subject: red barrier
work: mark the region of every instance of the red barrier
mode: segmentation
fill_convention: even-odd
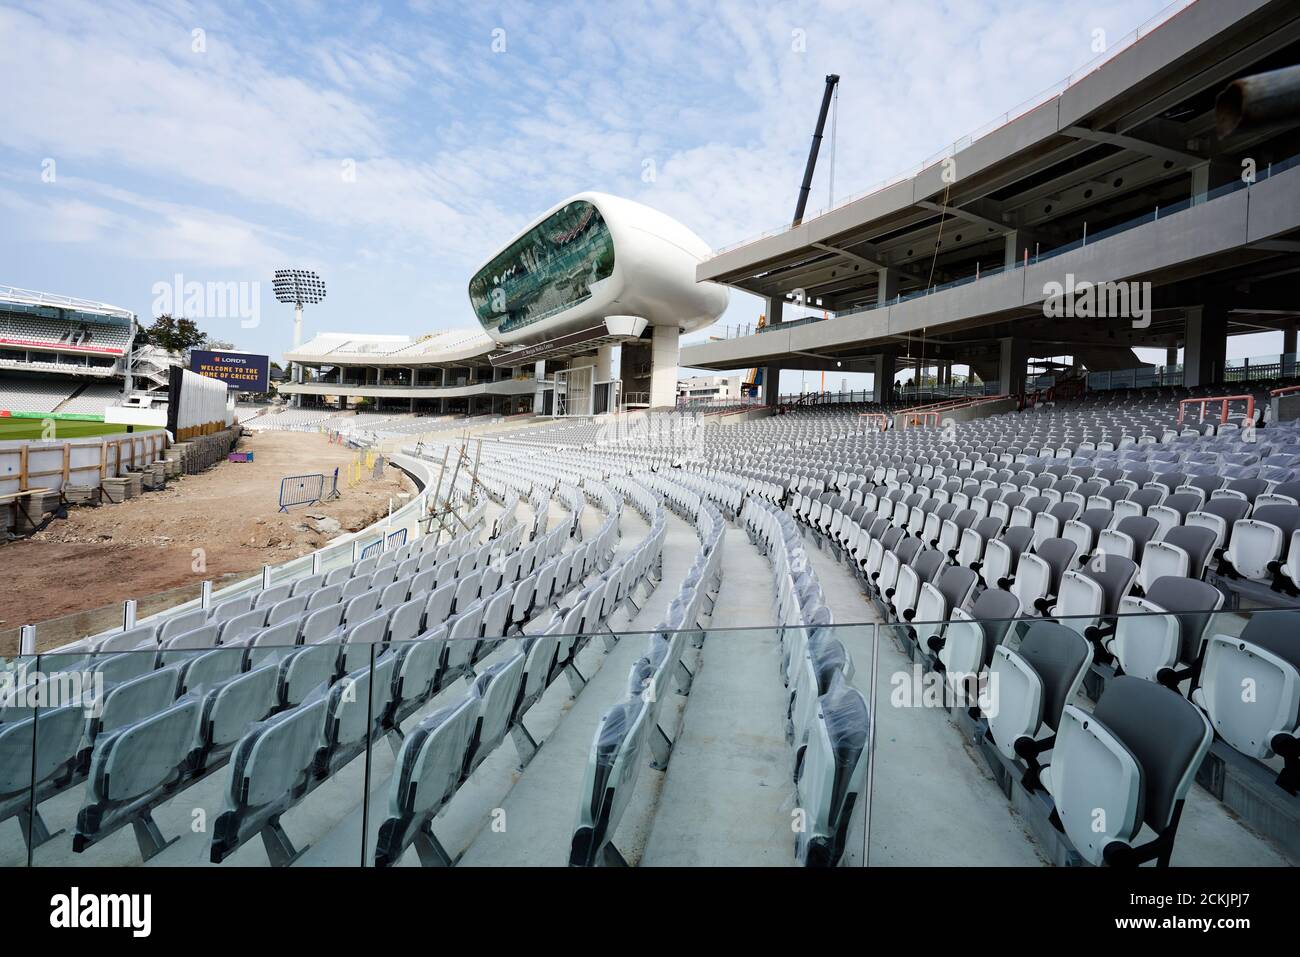
[[[1184,399],[1180,401],[1177,423],[1181,426],[1185,419],[1186,406],[1195,405],[1199,407],[1200,413],[1200,421],[1205,421],[1206,407],[1213,403],[1221,403],[1220,418],[1220,424],[1227,423],[1229,415],[1229,403],[1236,401],[1243,401],[1247,402],[1246,419],[1254,422],[1255,399],[1253,395],[1234,395]]]

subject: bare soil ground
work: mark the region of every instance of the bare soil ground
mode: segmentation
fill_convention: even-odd
[[[388,513],[390,498],[395,509],[416,489],[403,473],[388,467],[382,479],[367,478],[354,488],[347,488],[346,466],[355,453],[314,433],[266,432],[242,438],[238,450],[255,452],[253,463],[222,462],[203,473],[171,480],[165,490],[147,493],[121,504],[70,508],[67,520],[57,520],[29,539],[0,545],[0,656],[16,653],[17,626],[81,613],[64,628],[38,628],[38,648],[45,649],[79,635],[62,636],[65,631],[86,633],[110,627],[120,618],[120,603],[130,597],[141,601],[140,616],[197,597],[203,579],[219,583],[256,573],[265,564],[279,564],[319,548],[338,535],[363,528]],[[290,507],[289,512],[278,512],[279,482],[284,476],[320,472],[327,476],[327,489],[335,466],[340,467],[340,498],[332,502]]]

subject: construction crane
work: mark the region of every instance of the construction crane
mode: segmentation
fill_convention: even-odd
[[[808,199],[827,116],[834,92],[840,79],[835,73],[825,76],[825,88],[802,183],[799,194],[792,224],[792,228],[799,226],[802,222]]]

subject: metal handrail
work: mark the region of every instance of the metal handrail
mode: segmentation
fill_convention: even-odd
[[[1185,407],[1189,405],[1198,405],[1200,412],[1200,422],[1205,420],[1206,407],[1212,403],[1221,403],[1220,424],[1227,423],[1229,416],[1229,403],[1235,401],[1247,401],[1247,409],[1245,417],[1250,421],[1254,421],[1255,399],[1253,395],[1234,395],[1183,399],[1179,403],[1179,411],[1177,422],[1179,426],[1183,425],[1185,414]]]
[[[906,409],[900,410],[902,414],[915,413],[934,413],[946,411],[952,411],[985,403],[1010,398],[1010,394],[1001,394],[992,396],[979,396],[968,398],[953,399],[940,402],[927,404]]]

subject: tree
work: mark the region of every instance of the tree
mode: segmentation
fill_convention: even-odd
[[[190,349],[203,347],[208,341],[207,335],[201,331],[193,320],[172,317],[169,313],[157,317],[151,325],[141,330],[136,340],[137,344],[153,345],[168,351],[181,354],[187,358]]]

